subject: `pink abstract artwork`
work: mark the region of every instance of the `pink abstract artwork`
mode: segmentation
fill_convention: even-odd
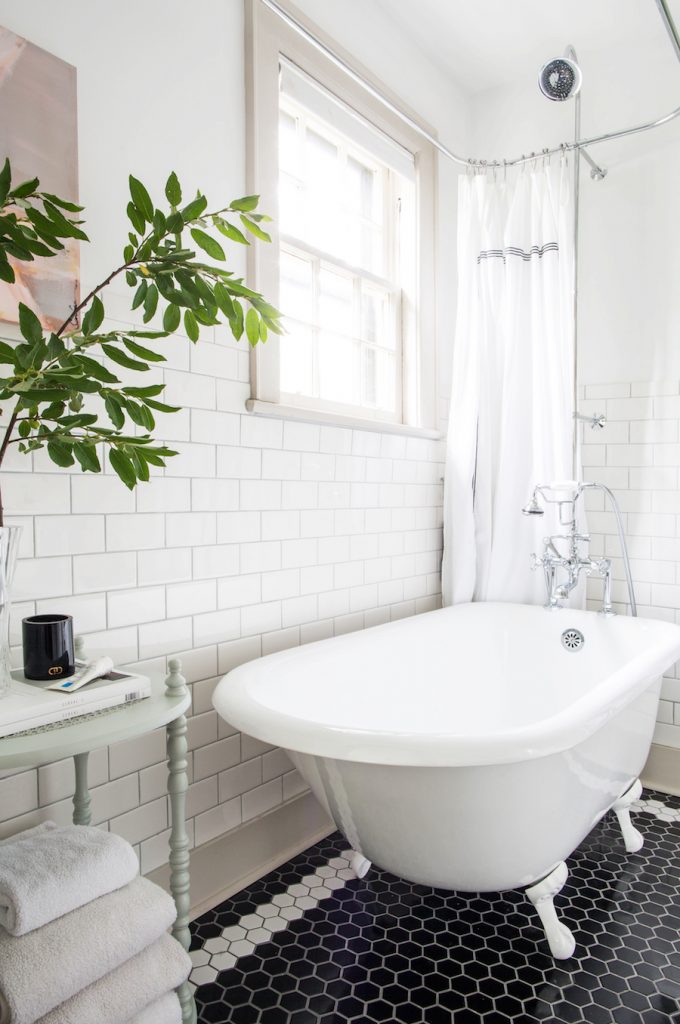
[[[71,201],[78,202],[77,109],[76,68],[0,26],[0,166],[9,156],[14,184],[35,177],[40,178],[40,188]],[[18,305],[22,301],[37,314],[46,329],[56,329],[79,298],[79,249],[77,240],[65,239],[65,249],[53,258],[36,257],[32,262],[11,261],[17,278],[13,285],[0,281],[0,321],[18,323]]]

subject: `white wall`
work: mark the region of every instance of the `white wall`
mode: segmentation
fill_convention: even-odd
[[[41,455],[14,462],[4,476],[5,507],[24,525],[23,557],[18,566],[16,620],[34,610],[71,610],[91,652],[100,651],[162,671],[166,654],[180,652],[192,684],[190,826],[196,844],[205,842],[295,796],[302,784],[286,758],[219,723],[209,701],[216,678],[235,664],[264,653],[434,607],[439,601],[442,447],[441,442],[255,418],[243,412],[248,390],[248,353],[222,330],[208,331],[194,348],[181,335],[167,343],[166,394],[185,410],[166,419],[159,431],[182,455],[132,495],[109,472],[100,478],[60,470]],[[146,0],[138,4],[0,0],[0,23],[78,67],[80,181],[91,244],[82,249],[82,288],[89,289],[114,266],[126,235],[127,176],[131,170],[158,195],[171,168],[188,189],[200,186],[214,202],[245,193],[243,13],[241,0],[204,0],[191,6],[178,0]],[[465,131],[463,106],[453,84],[438,74],[371,3],[336,5],[323,0],[305,0],[305,8],[450,141]],[[137,845],[146,871],[165,858],[167,817],[162,734],[96,754],[92,764],[94,815]],[[48,817],[67,819],[72,773],[69,763],[0,778],[0,835]],[[441,392],[445,399],[454,297],[455,175],[442,171],[438,308]],[[129,295],[122,290],[108,294],[108,315],[129,323]]]

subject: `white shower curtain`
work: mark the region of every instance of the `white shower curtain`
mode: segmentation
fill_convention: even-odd
[[[573,171],[567,158],[562,158],[508,174],[490,172],[460,177],[458,244],[459,292],[445,479],[444,518],[443,595],[445,604],[474,600],[541,602],[544,598],[543,574],[530,572],[530,553],[541,549],[541,537],[557,530],[551,506],[542,518],[521,515],[535,484],[572,478],[574,287],[573,210]]]

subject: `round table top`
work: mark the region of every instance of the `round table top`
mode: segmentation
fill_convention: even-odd
[[[166,725],[188,710],[191,699],[190,692],[186,688],[178,694],[167,695],[164,676],[151,676],[151,696],[127,705],[123,705],[90,717],[74,718],[63,724],[33,733],[0,738],[0,770],[35,767],[77,754],[92,751],[151,731]]]

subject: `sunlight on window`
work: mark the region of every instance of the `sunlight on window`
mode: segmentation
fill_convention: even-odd
[[[399,248],[403,234],[401,195],[413,185],[361,145],[338,130],[330,117],[327,121],[288,94],[282,93],[279,126],[279,219],[281,230],[280,269],[280,306],[286,317],[289,334],[281,348],[281,392],[302,402],[317,403],[342,411],[365,410],[386,419],[401,419],[401,308],[404,283],[399,279],[405,264]],[[365,122],[361,122],[364,138],[377,131]]]

